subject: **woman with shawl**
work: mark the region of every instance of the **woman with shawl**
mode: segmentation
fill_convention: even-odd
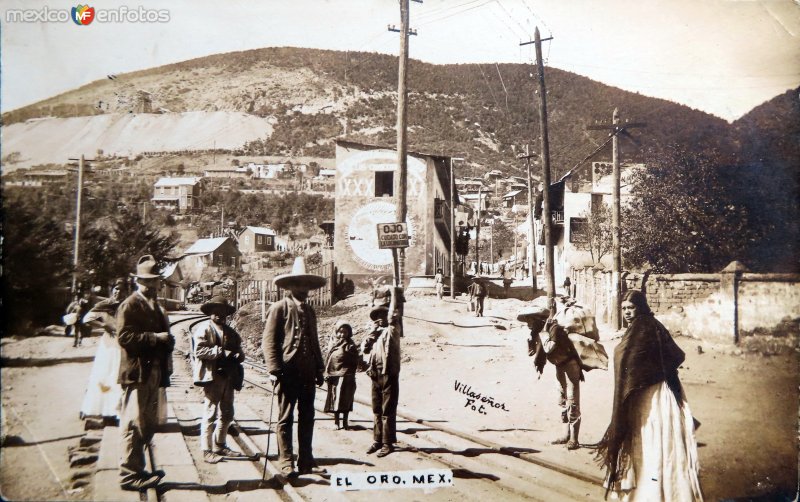
[[[126,293],[126,283],[124,279],[116,279],[110,297],[97,303],[82,319],[83,323],[90,327],[103,329],[103,334],[100,339],[90,374],[86,392],[81,406],[80,413],[81,418],[89,416],[100,416],[112,419],[118,418],[122,390],[118,380],[118,376],[121,357],[120,349],[116,339],[116,324],[115,317],[116,311]]]
[[[336,430],[340,428],[339,414],[343,413],[343,429],[348,430],[348,416],[353,407],[354,397],[356,389],[356,382],[355,375],[359,360],[358,350],[352,339],[353,331],[351,326],[343,320],[338,320],[335,326],[335,332],[326,351],[325,368],[325,380],[328,386],[328,391],[324,411],[328,413],[334,413],[335,424]]]
[[[678,377],[678,367],[683,363],[685,356],[666,329],[654,316],[643,293],[635,291],[624,294],[621,306],[623,315],[629,326],[614,354],[615,380],[614,398],[611,421],[604,436],[597,446],[597,459],[607,471],[605,483],[607,495],[610,490],[625,501],[699,501],[703,499],[698,477],[699,469],[694,421]]]

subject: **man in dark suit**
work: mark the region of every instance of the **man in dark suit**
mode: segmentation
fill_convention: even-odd
[[[169,386],[172,364],[171,358],[175,340],[169,331],[169,322],[166,314],[157,303],[157,292],[162,278],[157,272],[157,263],[151,254],[140,257],[137,267],[137,290],[122,302],[117,311],[118,342],[122,350],[118,381],[123,389],[120,429],[122,437],[120,460],[120,483],[122,488],[128,490],[144,490],[156,486],[164,472],[149,473],[146,469],[144,449],[149,446],[158,425],[158,402],[159,388]]]
[[[291,273],[278,276],[273,280],[276,286],[290,291],[285,297],[270,307],[263,335],[262,346],[267,370],[278,379],[274,389],[278,398],[279,414],[277,424],[277,436],[279,455],[278,461],[283,475],[293,478],[299,474],[318,474],[326,472],[319,468],[313,456],[312,447],[314,420],[315,385],[322,386],[324,365],[318,339],[316,315],[312,306],[306,302],[310,290],[322,287],[327,282],[324,277],[306,273],[304,257],[297,257]],[[296,472],[293,466],[292,431],[295,404],[298,408],[298,439],[299,451]]]

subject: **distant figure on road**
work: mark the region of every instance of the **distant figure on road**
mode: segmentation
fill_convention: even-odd
[[[67,308],[66,314],[75,314],[76,322],[70,327],[74,337],[73,347],[77,347],[81,345],[84,337],[88,336],[90,332],[90,328],[84,323],[83,319],[86,313],[92,308],[93,304],[91,300],[92,296],[91,290],[88,289],[79,294],[76,294],[74,300]]]
[[[623,315],[629,325],[614,354],[615,384],[611,421],[604,436],[597,446],[597,459],[606,470],[606,496],[610,490],[626,500],[664,500],[701,501],[703,497],[698,478],[699,468],[697,446],[694,434],[695,424],[678,377],[678,367],[683,363],[685,355],[672,338],[668,331],[654,316],[648,305],[644,294],[638,291],[629,291],[623,297],[621,306]]]
[[[401,316],[399,308],[402,296],[401,288],[393,287],[389,307],[381,305],[372,309],[369,317],[376,322],[374,330],[362,341],[362,352],[369,355],[367,374],[372,378],[372,407],[374,416],[373,445],[367,450],[367,454],[378,452],[377,457],[383,457],[393,452],[396,441],[396,414],[399,396],[399,377],[401,362],[400,344],[401,330]]]
[[[486,286],[481,277],[474,277],[469,287],[468,286],[469,301],[474,304],[475,312],[475,316],[479,317],[483,316],[485,298],[488,294]]]
[[[101,328],[104,332],[100,339],[90,374],[86,392],[81,406],[80,413],[81,418],[89,416],[101,416],[115,421],[119,417],[122,388],[118,382],[121,354],[117,339],[116,312],[127,292],[127,284],[124,278],[119,278],[114,283],[110,297],[97,303],[83,318],[83,323],[90,328],[95,327]]]
[[[569,276],[567,276],[564,281],[563,284],[564,294],[569,297],[573,296],[572,295],[571,288],[571,280]]]
[[[320,474],[327,471],[319,468],[313,456],[312,443],[315,411],[314,407],[315,385],[322,386],[324,363],[319,345],[316,314],[312,306],[306,302],[310,290],[321,288],[328,281],[323,277],[307,273],[304,257],[297,257],[291,273],[278,276],[273,280],[276,286],[290,291],[285,297],[272,305],[269,310],[263,334],[262,347],[267,370],[278,379],[275,389],[278,399],[279,413],[277,425],[277,435],[279,455],[278,462],[283,475],[295,478],[298,474]],[[292,434],[295,405],[298,409],[298,437],[299,453],[297,459],[298,470],[294,471],[292,440]]]
[[[359,361],[359,355],[358,350],[352,339],[353,330],[350,324],[343,320],[338,320],[335,326],[335,331],[326,351],[325,362],[325,379],[328,391],[324,409],[325,413],[334,413],[335,427],[338,431],[340,427],[340,413],[343,419],[342,425],[345,430],[349,430],[348,417],[352,410],[356,388],[356,372]]]
[[[172,370],[172,352],[176,341],[169,331],[169,319],[157,302],[157,293],[162,277],[157,272],[157,263],[151,254],[140,257],[137,266],[136,278],[138,289],[124,300],[117,310],[116,320],[118,331],[118,342],[121,348],[119,380],[123,390],[120,426],[122,436],[120,456],[120,486],[126,490],[144,490],[156,486],[164,473],[160,472],[150,473],[145,470],[145,447],[149,447],[159,422],[159,389],[169,387]]]
[[[216,463],[223,459],[243,459],[244,455],[229,448],[226,443],[228,429],[234,418],[234,393],[242,388],[244,372],[241,364],[245,358],[240,334],[227,324],[227,318],[234,313],[235,309],[224,296],[215,296],[205,303],[199,309],[211,318],[196,327],[192,334],[193,360],[193,378],[194,384],[203,388],[204,396],[204,409],[200,427],[200,440],[204,461],[208,463]]]
[[[444,279],[443,272],[441,268],[437,268],[436,273],[434,278],[435,282],[435,286],[437,297],[441,300],[443,296],[444,288]]]

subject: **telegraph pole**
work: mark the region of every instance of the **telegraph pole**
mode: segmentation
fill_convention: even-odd
[[[86,160],[84,155],[81,155],[80,159],[68,159],[73,161],[78,160],[78,177],[77,184],[76,207],[73,256],[73,266],[71,290],[74,295],[77,290],[77,279],[79,263],[80,240],[81,228],[82,195],[83,181],[83,173]]]
[[[537,281],[536,272],[537,268],[536,243],[535,223],[534,216],[533,197],[534,191],[532,186],[531,165],[530,160],[532,156],[529,151],[529,145],[526,144],[526,154],[517,158],[524,158],[526,162],[527,172],[528,206],[529,211],[530,231],[531,263],[530,269],[532,282],[532,291],[534,295],[537,290]]]
[[[549,190],[551,177],[550,172],[549,144],[547,124],[546,91],[541,45],[542,40],[537,26],[534,33],[535,38],[534,42],[535,46],[537,71],[539,86],[539,93],[540,105],[539,109],[542,169],[544,189],[543,194],[543,225],[545,241],[545,252],[548,305],[552,310],[554,307],[555,283],[554,272],[554,254],[552,238],[552,216],[550,206],[550,197]],[[519,45],[526,45],[531,43],[526,42]],[[551,40],[551,37],[544,40]]]
[[[453,160],[465,160],[462,158],[456,158],[450,157],[450,199],[451,205],[450,218],[451,216],[450,247],[450,293],[451,299],[455,299],[455,263],[456,257],[455,244],[456,240],[455,236],[456,226],[456,216],[455,216],[457,200],[456,191],[455,176],[453,166]]]
[[[477,214],[476,223],[475,246],[476,273],[476,275],[480,275],[481,270],[480,269],[479,237],[480,233],[481,206],[482,194],[482,185],[479,185],[478,195]]]
[[[401,27],[399,31],[401,36],[398,76],[397,132],[398,177],[397,188],[396,222],[405,223],[407,216],[407,208],[406,204],[407,192],[407,158],[406,154],[407,148],[407,91],[406,84],[407,76],[409,29],[409,0],[400,0]],[[402,287],[405,270],[405,248],[399,248],[398,253],[398,263],[396,268],[395,285]],[[398,31],[394,27],[389,26],[389,31]]]
[[[621,133],[630,136],[626,129],[630,128],[645,127],[646,123],[627,123],[620,126],[619,112],[616,107],[613,112],[611,124],[601,124],[586,127],[590,130],[610,130],[612,137],[612,159],[613,169],[612,176],[613,180],[612,191],[612,305],[611,318],[612,328],[619,330],[622,326],[621,315],[621,218],[620,187],[621,183],[620,160],[620,153],[618,137]]]

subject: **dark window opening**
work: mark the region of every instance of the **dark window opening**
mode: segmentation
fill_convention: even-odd
[[[585,218],[570,218],[570,243],[583,243],[587,242],[588,238],[588,220]]]
[[[375,197],[393,196],[393,171],[375,171]]]

